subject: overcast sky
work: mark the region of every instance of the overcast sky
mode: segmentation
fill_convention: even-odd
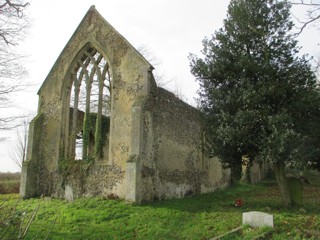
[[[181,93],[189,104],[196,105],[194,100],[198,86],[190,72],[188,57],[189,53],[199,54],[202,47],[202,41],[205,36],[209,36],[221,27],[225,17],[229,0],[135,0],[58,0],[52,1],[32,0],[29,9],[29,14],[32,20],[32,27],[29,36],[21,46],[24,52],[28,57],[24,65],[29,72],[27,82],[33,82],[33,86],[23,93],[19,93],[23,98],[17,96],[16,102],[22,112],[37,112],[37,91],[59,55],[87,11],[91,5],[95,5],[100,14],[137,49],[144,45],[151,54],[155,56],[160,64],[156,66],[158,72],[164,76],[164,81],[169,82],[165,87],[170,90]],[[0,172],[19,170],[10,159],[9,154],[15,134],[10,134],[11,138],[4,142],[0,143]],[[309,29],[301,38],[304,52],[314,54],[317,50],[317,39],[319,39],[319,32]]]

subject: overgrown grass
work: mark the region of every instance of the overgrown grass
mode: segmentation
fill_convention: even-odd
[[[265,182],[257,185],[240,185],[208,194],[181,199],[176,199],[140,205],[127,204],[123,201],[107,200],[101,198],[79,199],[71,203],[56,199],[46,201],[39,199],[32,199],[21,201],[16,208],[21,213],[25,212],[25,216],[30,215],[40,201],[40,207],[34,220],[30,226],[26,239],[38,238],[43,240],[49,233],[49,239],[210,239],[242,225],[242,212],[251,211],[262,211],[274,214],[275,227],[272,233],[266,239],[319,239],[318,232],[320,228],[320,188],[307,185],[304,188],[305,205],[304,210],[297,208],[291,209],[282,207],[279,194],[274,182]],[[228,236],[222,239],[251,239],[261,233],[265,229],[256,230],[246,227],[241,232]],[[2,212],[11,209],[18,199],[18,195],[0,195],[0,204],[5,198],[9,199],[0,207]],[[233,202],[238,198],[242,198],[245,204],[241,207],[234,207]],[[0,224],[0,235],[4,228],[2,219]]]

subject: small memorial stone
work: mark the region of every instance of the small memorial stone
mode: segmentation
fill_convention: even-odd
[[[71,187],[72,186],[66,185],[65,188],[65,198],[67,202],[73,202],[74,200],[73,191]]]
[[[251,211],[253,212],[244,212],[243,215],[242,220],[243,218],[243,224],[247,224],[252,227],[274,227],[273,215],[261,212],[255,211]]]
[[[51,201],[51,197],[47,196],[44,196],[43,200],[46,202],[50,202]]]

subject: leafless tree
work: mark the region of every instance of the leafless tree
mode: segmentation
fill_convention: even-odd
[[[26,160],[27,147],[28,133],[28,126],[29,122],[26,118],[22,123],[20,127],[16,129],[16,136],[15,143],[12,144],[13,148],[11,150],[10,154],[10,158],[21,170],[23,162]]]
[[[140,54],[145,57],[145,58],[155,69],[153,72],[154,77],[157,84],[157,86],[161,87],[173,92],[176,97],[186,102],[188,100],[183,94],[180,87],[178,86],[177,81],[177,80],[173,78],[171,79],[167,79],[164,73],[160,71],[161,67],[161,61],[155,56],[147,45],[140,45],[137,49]],[[174,90],[170,90],[167,85],[173,83],[173,81],[175,85]]]
[[[17,46],[24,38],[29,25],[28,17],[24,14],[29,3],[22,0],[0,0],[0,109],[8,108],[10,105],[10,95],[23,87],[21,80],[26,75],[26,71],[22,65],[21,60],[23,56],[17,53]],[[12,129],[12,125],[9,124],[13,122],[14,117],[3,116],[1,113],[0,118],[0,130]]]
[[[293,15],[300,24],[299,30],[297,34],[299,35],[307,26],[318,23],[320,19],[320,0],[291,0],[292,5],[294,5],[305,8],[306,12],[305,18],[301,19],[302,18],[296,17],[293,13]]]
[[[154,77],[156,82],[158,86],[163,87],[172,81],[170,80],[166,80],[163,72],[160,71],[161,61],[155,56],[147,45],[141,45],[137,47],[137,51],[156,69],[153,72]]]

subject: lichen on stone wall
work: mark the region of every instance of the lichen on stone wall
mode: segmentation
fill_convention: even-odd
[[[72,187],[74,194],[76,198],[83,196],[89,196],[107,195],[111,193],[114,194],[114,189],[117,185],[123,183],[124,175],[124,170],[116,165],[99,165],[92,162],[88,163],[83,161],[74,161],[62,160],[59,171],[59,175],[62,176],[62,183],[61,187],[64,188],[67,184]]]
[[[144,161],[141,173],[142,180],[148,190],[144,190],[145,198],[153,199],[161,199],[175,197],[182,197],[191,193],[194,194],[201,192],[202,176],[202,169],[199,168],[199,162],[201,159],[202,127],[202,120],[200,111],[190,106],[176,97],[171,93],[161,88],[156,88],[151,94],[145,106],[144,119],[143,118],[144,128],[144,145],[143,150]],[[147,192],[153,192],[153,195]]]
[[[45,100],[45,99],[42,95],[41,100],[41,109],[42,113],[47,117],[45,118],[50,118],[52,119],[59,120],[61,115],[61,102],[59,98],[50,99],[49,101]]]

